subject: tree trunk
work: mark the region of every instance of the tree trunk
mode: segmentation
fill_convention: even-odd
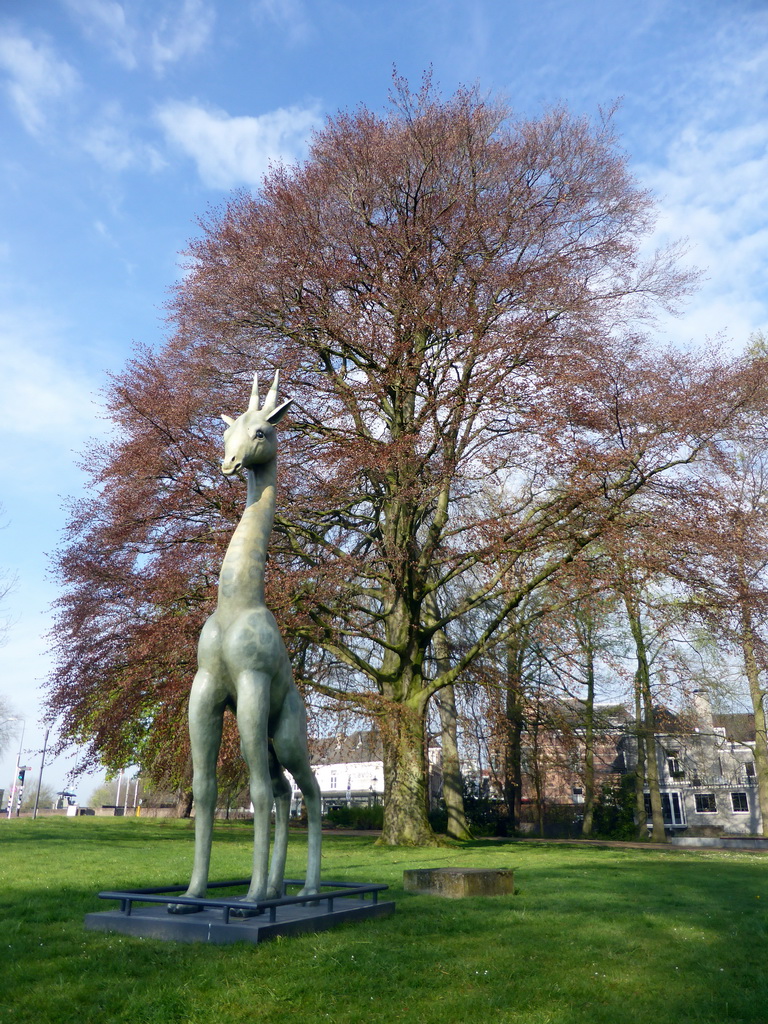
[[[511,639],[507,645],[505,703],[505,721],[506,733],[504,747],[504,769],[503,782],[504,800],[507,810],[510,832],[519,826],[522,801],[522,735],[525,723],[521,665],[521,652],[520,645]]]
[[[193,804],[193,796],[191,788],[184,788],[177,791],[177,795],[176,814],[178,818],[190,818]]]
[[[663,818],[655,735],[655,723],[650,682],[650,667],[640,611],[630,590],[625,586],[623,596],[631,632],[635,644],[636,662],[635,684],[636,688],[636,710],[640,710],[642,725],[638,730],[638,736],[643,735],[645,751],[645,770],[650,796],[654,842],[665,843],[667,838]],[[641,772],[640,750],[638,745],[638,771]],[[641,820],[644,826],[646,819],[643,799],[643,812]]]
[[[531,769],[534,788],[538,836],[544,839],[545,827],[544,782],[544,769],[540,759],[540,753],[538,739],[538,723],[532,733],[533,744],[531,749],[532,761]]]
[[[547,766],[540,742],[542,725],[541,702],[541,692],[539,687],[535,700],[530,703],[527,731],[529,744],[526,770],[532,782],[538,831],[538,835],[543,839],[545,827],[545,799]]]
[[[460,765],[457,734],[457,719],[454,686],[448,686],[435,693],[435,700],[439,713],[441,730],[443,797],[447,814],[447,835],[451,838],[462,840],[472,839],[472,835],[465,814],[463,791],[463,782]]]
[[[586,837],[591,836],[593,820],[595,795],[594,732],[594,702],[595,688],[594,653],[590,644],[586,649],[587,661],[587,691],[584,703],[585,715],[585,726],[584,730],[585,744],[584,771],[584,812],[582,824],[582,835]]]
[[[642,680],[643,686],[642,690],[644,710],[643,720],[646,757],[646,771],[651,803],[653,830],[653,841],[663,843],[667,841],[660,790],[659,770],[655,737],[655,717],[652,705],[652,697],[647,673]]]
[[[760,684],[759,671],[755,650],[755,644],[751,612],[746,598],[742,597],[739,602],[741,633],[740,639],[745,669],[755,721],[755,766],[758,788],[758,800],[761,812],[763,836],[768,836],[768,732],[766,728],[765,705],[766,692]]]
[[[424,746],[425,724],[424,705],[415,710],[407,704],[392,705],[391,715],[380,725],[384,755],[384,820],[382,834],[378,842],[383,845],[421,846],[436,845],[436,839],[428,821],[428,783],[427,766]]]
[[[643,708],[639,680],[636,674],[634,684],[634,706],[635,713],[634,732],[636,744],[637,758],[634,783],[635,795],[635,814],[637,835],[637,839],[646,839],[648,835],[644,788],[645,780],[646,745],[643,730]]]
[[[441,731],[443,796],[447,814],[447,835],[453,839],[466,840],[473,838],[465,814],[462,778],[458,746],[457,718],[454,686],[450,685],[436,692],[434,698],[439,714]],[[448,672],[451,666],[450,650],[447,636],[441,628],[435,632],[432,642],[438,676]],[[440,614],[435,596],[431,593],[425,598],[423,608],[428,621],[436,622]]]

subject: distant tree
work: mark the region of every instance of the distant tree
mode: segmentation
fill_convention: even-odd
[[[38,794],[38,786],[39,776],[33,777],[28,776],[25,786],[21,808],[22,812],[32,811],[35,806]],[[49,809],[53,807],[56,799],[56,794],[53,788],[47,784],[43,783],[40,786],[38,806],[39,809]]]
[[[13,621],[13,613],[7,606],[7,600],[17,585],[17,575],[10,570],[6,569],[0,569],[0,647],[7,642],[8,633]],[[6,528],[7,524],[4,507],[0,503],[0,529]],[[0,708],[0,720],[3,716],[1,706]]]
[[[4,753],[8,748],[16,734],[19,723],[11,702],[7,697],[0,695],[0,754]]]
[[[707,463],[701,500],[679,520],[678,548],[685,571],[689,594],[688,610],[716,638],[726,651],[741,661],[755,723],[755,764],[764,835],[768,835],[768,724],[765,719],[768,701],[768,456],[768,409],[751,409],[735,426]],[[761,337],[754,340],[748,357],[765,371],[768,365]]]
[[[615,682],[617,659],[625,648],[621,638],[623,623],[616,593],[607,585],[605,552],[601,550],[590,560],[585,559],[569,573],[564,574],[553,589],[550,600],[551,606],[545,619],[547,659],[553,678],[570,704],[570,717],[582,758],[583,808],[582,835],[591,836],[595,803],[598,792],[598,747],[608,723],[602,720],[597,704],[601,698],[605,700],[607,675]]]
[[[536,625],[541,613],[540,594],[526,598],[510,611],[505,624],[505,634],[500,642],[489,647],[481,658],[476,659],[472,667],[473,677],[487,690],[486,727],[490,736],[489,764],[495,783],[503,798],[503,828],[512,833],[520,824],[523,793],[524,745],[527,732],[536,733],[538,729],[537,711],[541,709],[541,649]],[[536,776],[537,767],[535,756],[532,767]]]
[[[534,120],[514,119],[506,106],[466,89],[443,101],[428,82],[416,93],[398,79],[385,117],[363,108],[334,116],[316,136],[305,164],[270,170],[257,196],[241,193],[205,219],[170,310],[175,333],[157,354],[141,349],[110,387],[108,399],[116,440],[90,461],[94,492],[75,507],[57,565],[62,591],[54,637],[58,655],[48,706],[63,716],[63,739],[87,743],[91,759],[115,766],[137,760],[151,776],[183,781],[189,762],[184,717],[198,631],[214,600],[217,568],[243,497],[236,482],[220,479],[217,417],[246,399],[249,374],[283,368],[285,393],[295,399],[281,445],[280,498],[267,593],[307,683],[358,707],[377,721],[384,742],[384,843],[428,844],[425,720],[431,697],[461,680],[490,646],[513,636],[515,608],[588,548],[634,495],[698,456],[742,399],[749,382],[711,355],[659,351],[639,329],[657,304],[671,306],[691,281],[676,268],[674,251],[641,261],[640,250],[653,219],[650,199],[631,179],[607,121],[593,126],[559,108]],[[480,607],[493,608],[479,633],[434,673],[430,656],[437,637]],[[234,757],[235,735],[228,731],[222,758]],[[435,594],[441,617],[429,613],[428,598]]]
[[[644,567],[621,550],[615,560],[617,590],[623,601],[635,653],[634,690],[636,735],[638,751],[636,775],[636,798],[638,839],[647,835],[643,782],[648,785],[654,842],[666,842],[656,745],[657,725],[652,680],[653,646],[652,637],[655,631],[648,621],[647,610]]]
[[[88,806],[95,808],[98,807],[114,807],[116,803],[116,797],[117,781],[113,780],[102,783],[91,793],[86,802]]]

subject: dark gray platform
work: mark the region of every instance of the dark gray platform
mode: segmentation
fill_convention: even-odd
[[[378,894],[388,887],[384,885],[351,885],[343,883],[325,883],[320,894],[312,903],[296,896],[264,901],[258,904],[262,912],[255,916],[242,918],[233,915],[242,900],[240,896],[195,899],[177,895],[183,888],[101,892],[100,898],[120,901],[120,908],[86,915],[84,928],[174,941],[225,944],[240,942],[259,943],[279,936],[323,931],[349,921],[358,921],[392,915],[395,909],[394,901],[378,901]],[[167,908],[168,902],[188,904],[198,911],[190,914],[169,914]],[[248,885],[246,881],[217,883],[210,888],[229,888]]]

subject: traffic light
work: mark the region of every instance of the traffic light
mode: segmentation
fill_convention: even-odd
[[[26,768],[19,768],[17,777],[17,781],[20,787],[24,785],[25,774]]]

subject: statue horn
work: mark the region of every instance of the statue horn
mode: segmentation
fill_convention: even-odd
[[[268,414],[274,411],[276,405],[280,371],[277,368],[273,383],[264,402],[263,411]]]
[[[248,411],[258,410],[259,404],[258,373],[255,373],[251,394],[248,406]]]

